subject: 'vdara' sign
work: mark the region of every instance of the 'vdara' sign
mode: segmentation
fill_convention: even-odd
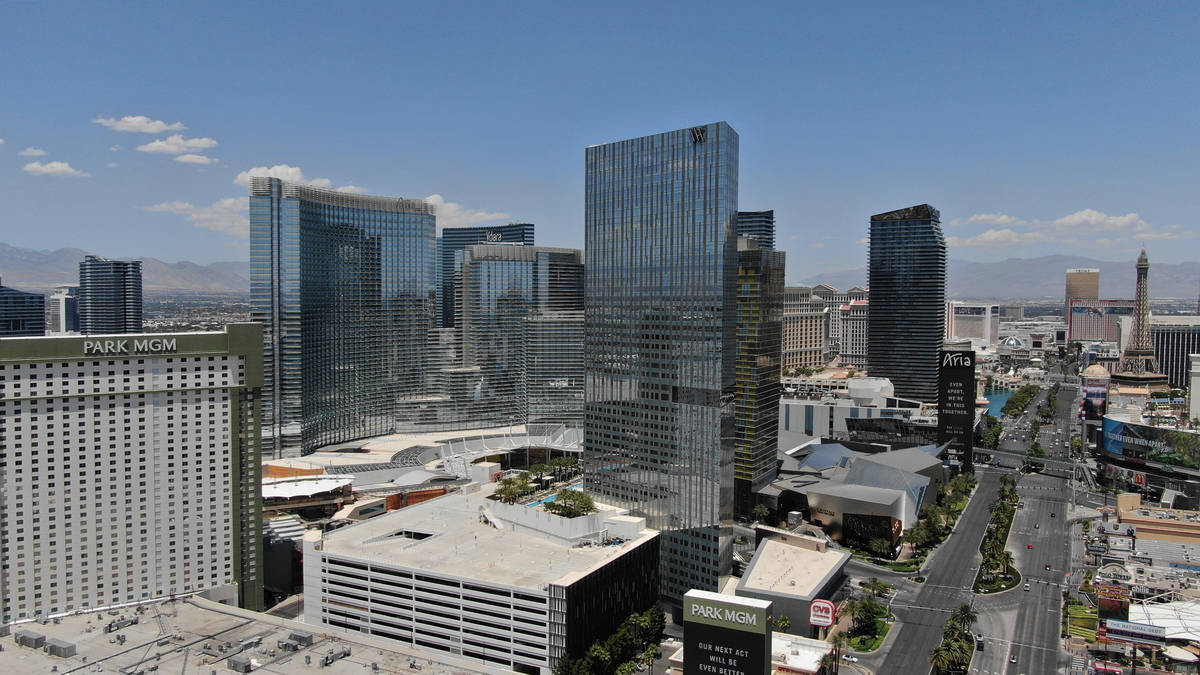
[[[177,342],[175,338],[137,338],[129,339],[83,340],[83,351],[84,355],[105,354],[139,354],[172,353],[177,351]]]

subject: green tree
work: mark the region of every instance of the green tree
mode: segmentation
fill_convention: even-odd
[[[891,544],[886,539],[880,538],[875,538],[870,541],[868,546],[870,551],[879,557],[890,557],[893,551]]]
[[[863,586],[864,590],[876,597],[881,597],[887,592],[889,588],[888,584],[880,581],[876,578],[872,577]]]
[[[583,491],[564,488],[559,490],[554,500],[544,503],[544,508],[550,512],[568,518],[574,518],[592,513],[597,511],[593,498]]]
[[[774,629],[781,632],[786,632],[791,626],[792,622],[789,615],[783,614],[779,614],[772,617],[772,621]]]
[[[594,672],[608,672],[612,659],[611,655],[607,649],[603,644],[596,642],[591,645],[587,652],[585,657],[590,667],[594,668]]]
[[[620,664],[615,671],[615,675],[633,675],[638,672],[637,664],[631,661],[627,661]]]
[[[999,554],[997,559],[1004,574],[1008,574],[1010,569],[1015,565],[1015,560],[1014,555],[1011,551],[1005,550]]]
[[[949,622],[955,625],[964,633],[969,633],[971,629],[978,620],[978,615],[969,604],[964,603],[957,606],[951,613]]]
[[[952,669],[957,664],[955,652],[947,641],[943,641],[931,651],[929,658],[930,664],[938,671],[944,672]]]
[[[756,504],[752,511],[752,515],[755,520],[760,522],[765,520],[769,515],[769,510],[764,504]]]

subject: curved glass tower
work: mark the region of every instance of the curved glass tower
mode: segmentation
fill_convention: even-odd
[[[718,577],[731,569],[731,542],[722,526],[733,522],[735,354],[737,250],[738,135],[727,123],[721,122],[590,147],[586,149],[585,484],[603,501],[631,509],[660,531],[660,575],[662,596],[677,610],[688,589],[717,590]]]
[[[434,207],[425,201],[344,193],[270,178],[252,178],[250,192],[251,317],[264,325],[263,456],[290,457],[308,453],[320,446],[394,431],[397,401],[420,390],[428,333],[434,319],[436,247]]]

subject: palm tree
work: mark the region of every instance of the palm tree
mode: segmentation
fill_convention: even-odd
[[[954,667],[957,663],[955,656],[949,642],[943,641],[929,653],[929,661],[933,667],[939,671],[947,671]]]
[[[834,650],[832,653],[835,665],[833,669],[836,672],[840,672],[841,657],[848,646],[849,640],[848,634],[844,631],[840,631],[833,636],[832,642],[834,646]]]
[[[1013,553],[1007,550],[1003,550],[1000,554],[998,558],[1004,573],[1007,574],[1011,567],[1015,565],[1015,561]]]
[[[973,610],[972,606],[964,603],[957,606],[952,612],[950,616],[950,622],[956,625],[965,633],[969,633],[972,627],[978,621],[978,614]]]
[[[862,588],[876,597],[880,597],[888,590],[888,585],[880,581],[876,578],[872,577],[864,585]]]

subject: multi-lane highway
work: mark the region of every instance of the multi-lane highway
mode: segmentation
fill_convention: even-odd
[[[974,604],[980,618],[975,631],[984,635],[985,649],[977,653],[970,672],[984,674],[1054,673],[1068,666],[1066,653],[1060,649],[1062,587],[1068,580],[1071,555],[1068,519],[1069,492],[1064,492],[1064,479],[1032,474],[1019,479],[1018,490],[1024,506],[1016,511],[1008,543],[1023,578],[1022,586],[999,594],[979,597]],[[1009,662],[1014,655],[1016,663]]]

